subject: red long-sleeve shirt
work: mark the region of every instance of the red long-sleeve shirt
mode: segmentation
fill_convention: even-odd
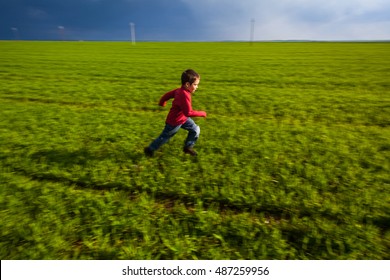
[[[168,92],[162,96],[159,102],[159,106],[165,106],[168,100],[174,98],[171,108],[166,119],[166,123],[170,125],[175,126],[181,125],[185,123],[188,117],[205,117],[207,112],[201,111],[196,111],[192,109],[192,104],[191,93],[182,87]]]

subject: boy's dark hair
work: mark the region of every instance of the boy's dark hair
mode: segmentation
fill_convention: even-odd
[[[181,79],[182,85],[183,85],[188,82],[191,84],[197,81],[195,80],[200,78],[200,75],[198,73],[191,69],[188,69],[182,73]]]

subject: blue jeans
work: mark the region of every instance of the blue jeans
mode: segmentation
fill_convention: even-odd
[[[200,133],[200,129],[198,125],[190,118],[188,118],[186,122],[184,124],[176,126],[172,126],[168,124],[166,124],[164,129],[160,136],[155,139],[150,145],[149,148],[153,151],[157,150],[178,132],[180,128],[184,129],[188,131],[188,135],[185,141],[184,146],[186,147],[190,147],[194,145],[195,145]]]

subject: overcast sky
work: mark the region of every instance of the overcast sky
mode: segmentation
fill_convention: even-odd
[[[254,40],[390,40],[390,0],[0,0],[0,40],[18,39],[33,40],[131,40],[129,22],[135,23],[136,40],[155,41],[203,41],[250,40],[251,20],[255,20],[254,27]]]

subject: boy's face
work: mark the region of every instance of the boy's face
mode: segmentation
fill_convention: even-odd
[[[200,82],[200,80],[198,77],[192,84],[188,83],[186,83],[186,88],[189,92],[190,90],[190,93],[194,93],[197,89]]]

